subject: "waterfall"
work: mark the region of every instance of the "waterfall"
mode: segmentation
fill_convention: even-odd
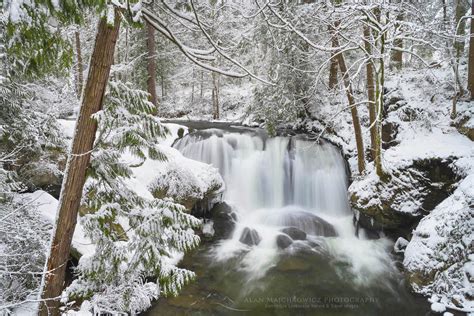
[[[355,283],[365,283],[376,282],[377,278],[395,270],[387,250],[391,243],[386,239],[371,241],[356,237],[347,195],[347,187],[348,183],[345,162],[337,147],[327,142],[317,143],[306,139],[302,136],[282,136],[270,138],[264,134],[256,132],[225,132],[216,128],[192,133],[176,141],[174,147],[181,151],[186,157],[211,164],[218,168],[226,184],[226,190],[223,197],[226,203],[231,205],[237,216],[237,221],[232,238],[222,241],[215,247],[213,261],[219,262],[238,257],[240,261],[239,268],[245,270],[250,279],[259,279],[278,262],[278,255],[305,249],[321,255],[331,256],[345,263],[353,275]]]
[[[211,131],[212,134],[192,134],[177,141],[174,147],[181,151],[186,157],[211,164],[220,170],[227,187],[224,197],[226,201],[235,205],[241,215],[262,208],[280,208],[290,205],[298,206],[316,213],[324,213],[334,215],[341,215],[350,213],[347,197],[347,177],[344,162],[337,148],[328,143],[319,144],[305,140],[298,136],[266,138],[248,133],[220,133]]]

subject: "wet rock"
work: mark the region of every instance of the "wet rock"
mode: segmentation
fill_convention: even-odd
[[[277,225],[292,227],[297,229],[309,235],[330,237],[337,236],[337,234],[334,228],[331,224],[319,217],[311,213],[303,211],[297,210],[292,210],[294,211],[289,211],[278,219],[276,222]]]
[[[367,228],[372,225],[367,223],[371,222],[371,218],[364,214],[359,214],[358,219],[354,217],[354,223],[356,226],[356,236],[360,237],[363,236],[368,239],[371,240],[376,240],[380,238],[379,230],[375,229],[371,229]],[[362,225],[360,224],[362,220],[366,224]]]
[[[185,131],[184,129],[180,127],[177,132],[177,134],[178,138],[182,138],[184,135]]]
[[[285,249],[290,246],[293,242],[293,240],[289,237],[288,236],[283,234],[279,234],[276,239],[276,241],[278,248],[283,249]]]
[[[214,223],[213,227],[215,232],[214,235],[214,239],[228,239],[231,235],[234,230],[235,226],[236,218],[235,214],[230,206],[227,203],[223,202],[222,203],[218,203],[212,208],[210,212],[210,216]]]
[[[284,233],[287,235],[293,240],[305,240],[307,236],[307,234],[303,231],[295,227],[288,227],[283,229],[280,231]]]
[[[246,227],[243,231],[239,240],[242,243],[250,246],[257,245],[260,243],[261,239],[260,235],[258,233],[255,229],[253,229]]]

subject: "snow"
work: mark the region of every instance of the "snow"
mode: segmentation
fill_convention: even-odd
[[[443,304],[436,302],[431,304],[431,310],[435,312],[440,313],[444,312],[446,309],[446,308]]]
[[[58,200],[48,193],[41,190],[39,190],[32,193],[21,194],[20,197],[24,203],[26,203],[36,207],[41,216],[53,225],[56,218],[56,214],[58,207]],[[95,250],[95,247],[87,237],[85,236],[83,228],[78,219],[73,237],[72,244],[73,248],[75,249],[82,255],[92,254]]]
[[[214,224],[212,220],[208,220],[210,221],[206,221],[203,225],[202,230],[203,235],[207,237],[213,237],[215,233],[214,227]]]
[[[73,138],[76,125],[76,119],[69,120],[63,119],[59,119],[58,122],[62,128],[63,133],[66,138],[71,139]]]
[[[86,300],[81,304],[81,305],[79,310],[75,311],[76,310],[70,310],[65,313],[65,315],[70,316],[89,316],[94,315],[92,312],[93,307],[90,301]]]
[[[168,196],[173,197],[178,200],[183,198],[190,197],[202,198],[206,192],[210,191],[214,188],[222,188],[224,184],[222,179],[217,169],[209,165],[186,158],[180,152],[173,148],[160,144],[157,149],[167,157],[166,161],[147,159],[144,163],[137,167],[132,168],[133,174],[132,178],[125,180],[129,187],[142,197],[152,199],[153,196],[149,188],[166,187],[168,192]],[[134,159],[130,154],[124,154],[123,160],[131,163]]]
[[[164,191],[168,197],[172,197],[177,201],[182,201],[190,198],[197,199],[202,199],[208,193],[213,191],[217,193],[222,191],[224,187],[224,182],[217,169],[207,164],[184,157],[179,151],[173,148],[163,146],[159,149],[168,157],[168,161],[162,163],[162,167],[157,167],[153,173],[154,177],[154,181],[148,186],[152,190]]]
[[[7,17],[14,23],[20,22],[24,16],[25,15],[21,7],[22,7],[24,1],[20,0],[14,0],[9,3],[9,4]]]
[[[430,214],[423,218],[413,233],[413,236],[405,251],[404,265],[408,272],[426,277],[436,272],[433,281],[422,285],[414,284],[416,291],[425,294],[442,293],[440,298],[444,305],[452,305],[450,297],[457,297],[458,306],[467,310],[474,311],[474,303],[470,298],[474,291],[472,283],[474,260],[472,244],[474,240],[474,212],[473,208],[474,198],[474,174],[471,174],[461,181],[454,193],[435,208]],[[446,283],[446,279],[451,280]]]
[[[405,239],[403,237],[399,237],[396,242],[394,246],[394,251],[397,253],[403,253],[405,250],[409,242]]]
[[[399,145],[386,150],[383,157],[385,165],[390,168],[398,168],[411,165],[414,160],[421,160],[435,157],[439,158],[458,157],[474,157],[474,147],[472,142],[467,137],[460,135],[457,131],[453,130],[446,132],[440,129],[432,129],[431,131],[415,132],[406,132],[403,136],[403,141]]]

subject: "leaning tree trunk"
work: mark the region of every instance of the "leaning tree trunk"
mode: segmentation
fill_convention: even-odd
[[[356,142],[358,161],[358,170],[361,175],[365,170],[364,146],[363,143],[361,127],[353,93],[352,85],[346,65],[344,56],[342,52],[337,53],[338,64],[342,75],[346,93],[348,99],[349,105],[351,112],[354,130]],[[336,38],[337,47],[339,46],[338,41]]]
[[[372,49],[370,41],[371,31],[369,27],[365,25],[364,30],[364,41],[365,49],[369,59],[366,64],[366,78],[367,86],[368,102],[369,116],[370,132],[371,146],[370,155],[372,159],[375,159],[376,141],[377,128],[376,115],[375,89],[374,81],[374,77],[373,60],[371,57],[372,53]]]
[[[76,66],[77,78],[77,94],[79,99],[81,98],[83,89],[83,65],[81,48],[80,35],[79,31],[75,31],[75,38],[76,54],[77,62]]]
[[[147,47],[148,51],[147,62],[147,69],[148,73],[147,86],[148,93],[150,94],[150,102],[154,104],[156,109],[158,105],[158,98],[156,88],[156,61],[155,57],[156,53],[155,32],[153,26],[149,23],[147,23]]]
[[[63,289],[67,262],[69,257],[72,239],[76,224],[83,188],[86,178],[86,171],[89,164],[97,127],[97,123],[91,116],[101,110],[105,91],[113,61],[116,42],[120,24],[120,14],[116,10],[114,26],[109,26],[104,18],[100,20],[93,53],[91,59],[87,80],[72,145],[72,149],[68,159],[60,197],[59,208],[54,230],[50,251],[47,263],[47,273],[44,280],[44,287],[41,294],[42,301],[39,313],[41,315],[59,315],[60,297]]]
[[[470,30],[469,51],[468,76],[468,89],[470,92],[470,96],[471,100],[474,100],[474,22],[472,17],[470,20]],[[474,17],[474,1],[472,1],[471,8],[471,15],[473,15]]]

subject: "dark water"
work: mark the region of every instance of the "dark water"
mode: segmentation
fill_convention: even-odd
[[[209,254],[210,244],[201,247],[185,257],[182,266],[195,271],[198,276],[194,283],[188,284],[177,298],[160,298],[145,315],[263,315],[362,315],[431,315],[426,298],[416,297],[410,293],[404,282],[402,275],[385,277],[369,287],[355,286],[346,263],[325,255],[303,251],[289,255],[282,255],[274,267],[270,269],[264,277],[256,281],[249,281],[245,273],[239,269],[239,257],[224,263],[215,263]]]

